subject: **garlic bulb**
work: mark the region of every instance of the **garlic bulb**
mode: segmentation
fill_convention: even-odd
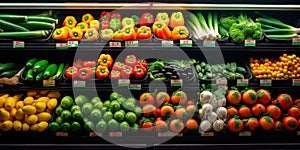
[[[219,131],[223,130],[224,126],[224,121],[222,120],[216,120],[213,124],[213,128],[215,131]]]
[[[206,132],[211,130],[212,124],[207,120],[203,120],[205,121],[202,121],[199,128],[199,132],[201,133],[202,132]]]
[[[207,91],[203,91],[200,95],[200,103],[203,107],[204,104],[210,103],[212,98],[213,98],[213,94],[211,92]]]
[[[209,115],[208,116],[208,120],[210,123],[214,123],[217,119],[217,114],[214,112],[213,112]]]

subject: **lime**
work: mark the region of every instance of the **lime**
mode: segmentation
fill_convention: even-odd
[[[60,116],[63,110],[63,109],[60,105],[58,106],[57,107],[55,110],[56,115]]]
[[[134,109],[134,113],[135,113],[137,117],[140,117],[143,111],[141,107],[135,107]]]
[[[72,122],[71,127],[71,131],[75,132],[80,130],[81,128],[81,127],[80,123],[76,122]]]
[[[113,118],[113,113],[109,111],[108,111],[104,113],[103,118],[105,121],[108,121]]]
[[[69,131],[71,126],[68,122],[63,122],[65,123],[62,123],[60,127],[61,127],[61,131],[66,132],[68,132]]]
[[[119,129],[119,124],[115,119],[111,119],[110,122],[109,120],[107,126],[109,131],[114,132],[118,131]]]
[[[83,95],[80,95],[75,98],[75,103],[80,106],[81,106],[88,102],[88,101],[87,97]]]
[[[96,104],[97,102],[101,102],[101,98],[97,97],[93,97],[91,100],[92,105],[93,104]]]
[[[99,121],[96,125],[96,131],[101,133],[105,132],[107,127],[106,123],[103,119]]]
[[[93,111],[91,112],[89,117],[91,121],[96,122],[100,121],[101,118],[102,120],[102,115],[101,110],[97,109],[93,109],[95,110],[91,110]]]
[[[72,114],[72,119],[75,121],[80,121],[82,118],[82,114],[80,110],[75,110]]]
[[[115,100],[111,102],[110,105],[110,110],[111,112],[115,112],[121,109],[119,108],[121,107],[119,102],[116,100]]]
[[[135,124],[132,125],[131,130],[131,131],[136,132],[138,132],[139,128],[139,125],[135,123]]]
[[[130,123],[135,123],[136,119],[137,121],[137,116],[132,112],[127,112],[125,116],[125,119]]]
[[[134,104],[136,104],[136,99],[132,97],[129,97],[126,102],[130,102]]]
[[[120,95],[116,92],[114,92],[110,94],[110,99],[111,101],[116,100]]]
[[[127,102],[123,103],[123,108],[127,111],[134,111],[135,107],[135,104],[131,102]]]
[[[84,117],[86,117],[90,114],[93,109],[93,105],[90,103],[85,103],[82,107],[82,113]]]
[[[118,102],[121,104],[123,104],[127,99],[125,97],[121,96],[117,98]]]
[[[120,126],[120,130],[125,133],[126,132],[128,132],[130,128],[130,126],[126,121],[122,121],[124,122],[121,122]]]
[[[100,100],[99,102],[97,102],[93,104],[95,106],[93,107],[101,110],[103,106],[103,104]]]
[[[63,123],[63,121],[64,121],[62,117],[58,116],[56,119],[56,122],[59,124]]]
[[[101,109],[102,113],[108,112],[109,110],[109,108],[105,107],[104,107]]]
[[[61,113],[60,117],[61,115],[61,117],[64,121],[68,121],[71,117],[71,112],[69,110],[65,110]]]
[[[114,119],[120,122],[123,121],[124,117],[124,114],[120,111],[118,111],[114,113]]]
[[[73,104],[73,98],[69,96],[66,96],[62,98],[61,103],[61,107],[64,109],[69,109]]]
[[[84,126],[84,130],[88,132],[94,131],[95,127],[94,123],[89,121],[85,123]]]
[[[103,103],[103,107],[111,108],[110,107],[110,102],[111,101],[107,100]]]
[[[118,111],[120,112],[124,115],[127,113],[125,111],[121,109],[121,110]]]
[[[51,132],[55,132],[59,131],[60,127],[59,123],[55,122],[53,122],[49,124],[49,128]]]
[[[80,107],[81,106],[75,105],[74,104],[71,108],[71,113],[72,113],[76,110],[81,110]]]

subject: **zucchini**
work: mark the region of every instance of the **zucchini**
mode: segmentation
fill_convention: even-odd
[[[10,31],[19,31],[28,32],[29,30],[23,27],[13,23],[0,19],[0,25],[2,29]]]
[[[30,30],[42,30],[46,29],[45,30],[49,29],[53,30],[51,29],[55,29],[55,24],[53,23],[42,22],[36,21],[30,21],[26,22],[18,23],[18,25],[19,25],[26,28]]]
[[[12,70],[3,72],[0,74],[0,78],[6,77],[7,78],[11,78],[12,77],[20,71],[18,70]]]
[[[26,67],[27,68],[32,68],[34,65],[38,60],[37,58],[34,58],[30,59],[28,62],[27,60]]]
[[[27,18],[28,20],[27,16],[21,15],[4,14],[1,14],[0,17],[0,19],[10,22],[16,23],[23,22],[27,22]]]
[[[35,80],[38,81],[42,80],[43,78],[43,76],[44,72],[40,72],[36,77]]]
[[[53,76],[54,76],[57,70],[57,65],[56,64],[52,64],[48,66],[45,71],[43,75],[44,79],[48,79]]]
[[[6,64],[1,64],[0,67],[0,72],[11,70],[17,69],[18,68],[16,64],[14,63],[4,63]]]
[[[37,21],[44,22],[53,23],[57,24],[58,23],[58,19],[50,18],[52,17],[38,16],[26,16],[28,17],[28,21]]]
[[[25,80],[32,81],[34,80],[33,71],[33,69],[29,69],[26,74]]]
[[[47,60],[41,60],[37,62],[36,62],[33,67],[33,71],[36,73],[42,72],[43,71],[48,67],[49,63]]]
[[[0,33],[0,38],[24,38],[28,39],[33,38],[44,38],[48,36],[50,32],[51,31],[45,30],[40,30],[38,31],[19,32],[4,32]]]
[[[61,63],[58,68],[57,71],[57,73],[53,76],[49,79],[51,79],[56,80],[54,79],[58,79],[61,75],[64,69],[65,65],[64,63]]]

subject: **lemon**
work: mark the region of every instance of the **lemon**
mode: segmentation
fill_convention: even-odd
[[[34,102],[34,98],[30,96],[28,97],[26,97],[23,102],[25,105],[30,105]]]
[[[25,114],[35,114],[36,112],[36,108],[30,105],[27,105],[23,107],[22,110]]]
[[[50,99],[47,103],[47,108],[50,110],[56,109],[54,108],[57,106],[57,102],[58,103],[56,98],[54,98]]]
[[[15,108],[18,109],[23,107],[24,105],[23,101],[18,101],[16,104]]]
[[[15,120],[13,123],[13,127],[15,131],[21,131],[22,129],[22,124],[19,120]]]
[[[12,129],[13,125],[12,121],[8,120],[6,121],[4,121],[1,126],[2,130],[6,132]]]
[[[48,126],[48,123],[45,121],[43,121],[39,123],[37,127],[37,131],[40,132],[42,132],[46,130]]]
[[[38,121],[44,121],[48,122],[52,117],[50,113],[46,112],[42,112],[38,114],[37,113]]]
[[[27,123],[23,123],[22,126],[23,131],[28,131],[30,127]]]
[[[30,130],[35,131],[37,130],[38,126],[38,124],[33,124],[35,125],[31,125]]]
[[[24,115],[25,115],[23,112],[21,108],[19,108],[16,112],[15,117],[16,119],[22,121],[24,119]]]
[[[36,112],[43,112],[46,108],[46,102],[38,102],[35,104],[36,110]]]
[[[10,116],[10,114],[6,109],[2,108],[0,110],[0,121],[4,121],[9,120]]]
[[[27,117],[26,122],[31,125],[36,123],[38,121],[38,117],[35,115],[31,115]]]

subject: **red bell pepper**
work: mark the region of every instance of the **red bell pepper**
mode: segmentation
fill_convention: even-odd
[[[112,72],[111,70],[110,78],[116,80],[116,79],[120,79],[121,77],[121,73],[122,72],[118,71],[113,70]]]
[[[66,71],[66,78],[69,79],[76,78],[78,75],[78,69],[75,67],[68,67]]]
[[[140,78],[144,77],[147,73],[147,69],[141,64],[137,64],[134,68],[133,71],[133,75],[137,78],[139,79]]]
[[[78,78],[83,79],[81,80],[85,80],[93,76],[93,73],[92,68],[88,67],[84,67],[84,68],[79,69],[78,74]]]
[[[142,60],[138,60],[137,64],[141,64],[145,67],[148,67],[148,63],[147,63],[146,59],[140,59]]]
[[[96,66],[96,61],[83,61],[83,67],[91,67],[92,68]]]
[[[153,14],[152,14],[148,12],[144,13],[143,13],[140,19],[140,26],[151,26],[149,25],[153,24],[154,20],[154,18]]]
[[[73,61],[73,66],[77,68],[78,69],[82,68],[83,66],[83,61],[80,59],[76,60],[74,63]]]
[[[107,21],[102,21],[101,24],[101,28],[102,30],[109,29],[109,24],[110,22],[106,20]]]
[[[111,13],[111,19],[117,18],[117,19],[121,20],[121,14],[117,13],[113,13],[112,15]]]
[[[124,67],[124,63],[120,62],[115,62],[113,66],[113,71],[122,71]]]
[[[102,13],[101,11],[100,17],[101,21],[109,21],[110,19],[110,13],[107,11],[103,11]]]
[[[122,78],[127,79],[131,78],[132,74],[132,67],[125,65],[122,71],[121,70],[121,74]]]
[[[128,55],[125,59],[125,65],[127,65],[131,67],[134,67],[137,63],[137,59],[135,55]]]

